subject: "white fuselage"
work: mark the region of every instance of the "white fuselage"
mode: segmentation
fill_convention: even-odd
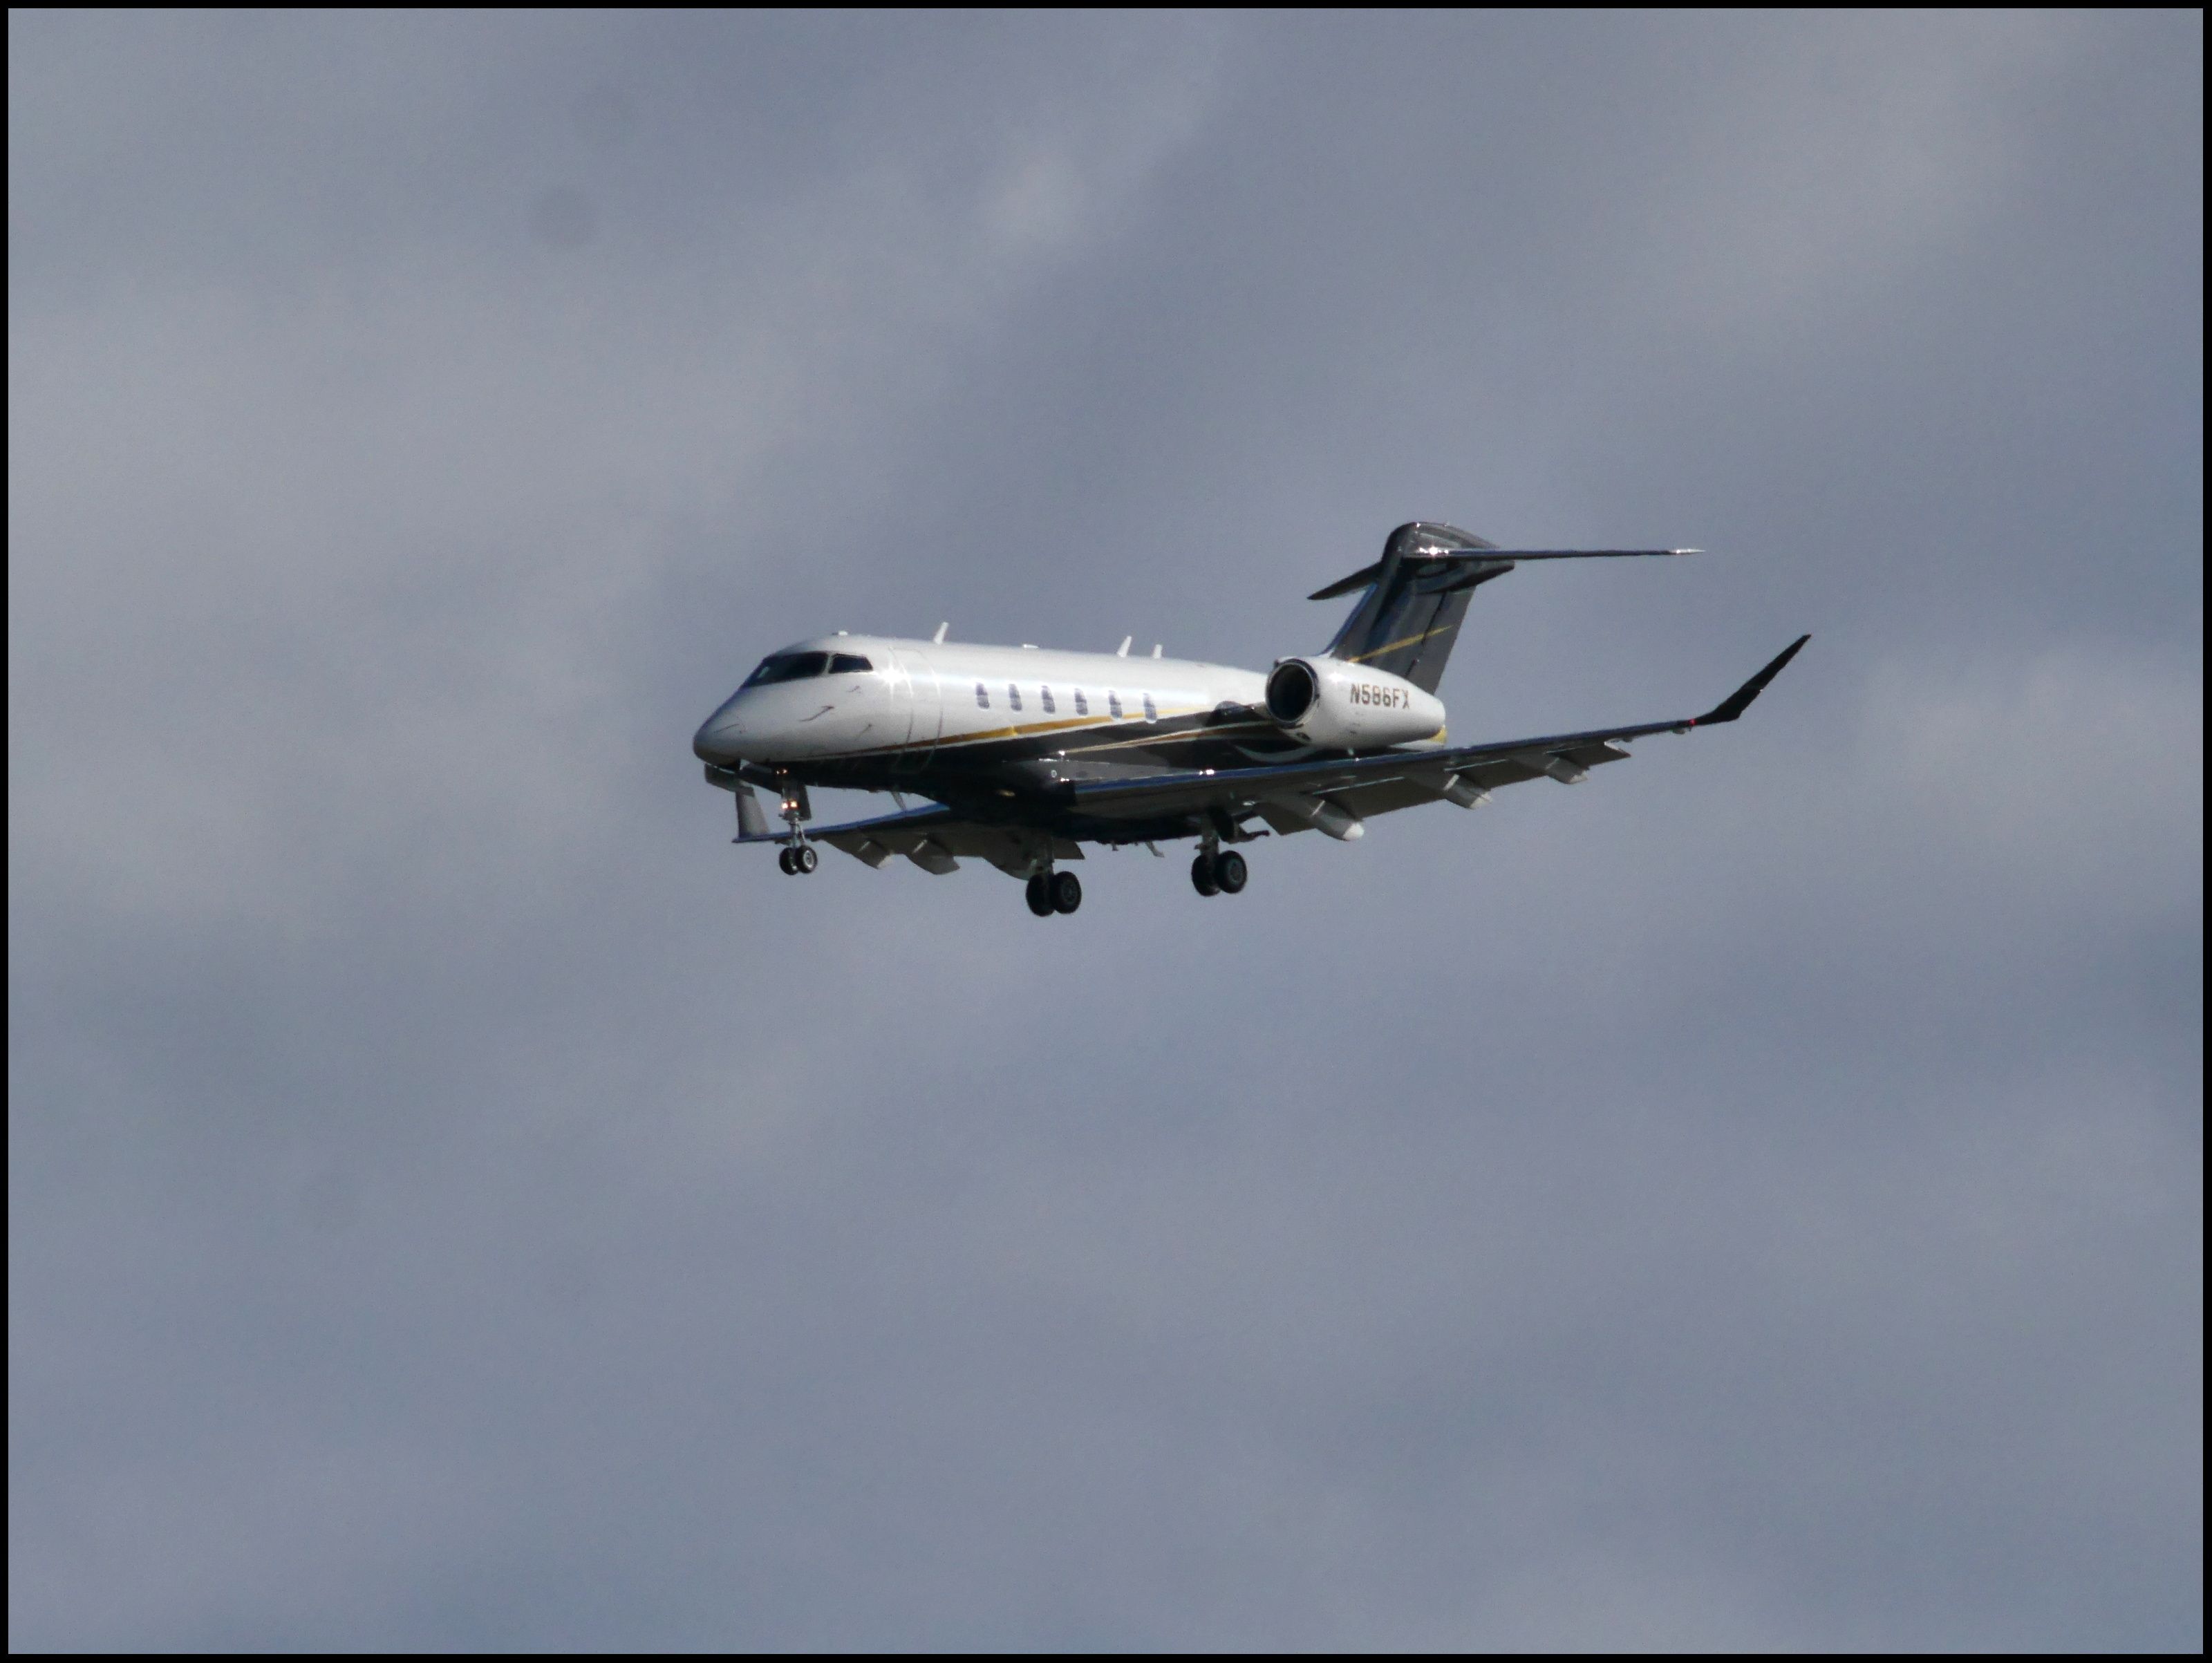
[[[1191,737],[1192,719],[1216,713],[1207,733],[1229,741],[1242,728],[1279,754],[1282,732],[1265,717],[1263,672],[1182,659],[841,634],[783,648],[709,717],[695,737],[695,751],[723,768],[749,762],[773,768],[886,759],[952,761],[958,756],[1017,748],[1031,755],[1075,752],[1091,762],[1111,763],[1121,752],[1134,762],[1176,731]],[[1360,666],[1317,659],[1329,680],[1379,683],[1397,679]],[[780,661],[799,670],[818,653],[833,667],[787,679],[759,679]],[[1435,705],[1436,727],[1442,733],[1442,706]]]

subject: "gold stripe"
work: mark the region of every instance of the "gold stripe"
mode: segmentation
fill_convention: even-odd
[[[974,743],[1078,727],[1100,725],[1112,719],[1079,719],[1000,728],[965,734],[938,736],[926,740],[911,740],[895,744],[839,754],[841,759],[890,754],[957,743]]]
[[[1099,717],[1066,719],[961,734],[943,734],[928,740],[915,740],[845,753],[823,760],[846,760],[954,745],[967,745],[1080,728],[1139,726],[1139,734],[1117,744],[1158,743],[1151,732],[1156,724],[1140,719]],[[1158,719],[1164,721],[1200,712],[1205,707],[1194,707],[1179,709],[1163,710]],[[1168,737],[1180,739],[1235,730],[1218,727]],[[1235,724],[1237,729],[1268,725],[1256,723]]]
[[[1145,748],[1167,743],[1188,743],[1249,730],[1273,731],[1273,724],[1249,722],[1214,728],[1194,730],[1165,736],[1139,732],[1127,738],[1087,748],[1086,755],[1109,749]]]
[[[1346,662],[1358,663],[1397,650],[1420,643],[1452,626],[1438,626],[1416,635],[1401,639],[1351,657]]]

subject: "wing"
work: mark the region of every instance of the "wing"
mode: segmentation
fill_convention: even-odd
[[[1679,732],[1735,720],[1810,639],[1802,635],[1720,704],[1700,716],[1492,743],[1326,761],[1300,762],[1229,771],[1188,772],[1076,786],[1077,810],[1100,819],[1139,819],[1213,809],[1233,813],[1255,810],[1279,833],[1302,829],[1319,822],[1317,811],[1324,803],[1361,817],[1444,798],[1472,806],[1492,788],[1544,776],[1577,784],[1592,767],[1626,758],[1626,742],[1658,732]]]
[[[1084,859],[1079,844],[1030,826],[983,823],[933,804],[897,814],[823,828],[807,827],[808,840],[831,845],[874,867],[880,868],[894,855],[902,855],[932,874],[946,875],[957,870],[957,857],[981,858],[1016,877],[1027,877],[1042,859],[1066,861]],[[781,830],[739,835],[738,843],[783,842],[787,834]]]

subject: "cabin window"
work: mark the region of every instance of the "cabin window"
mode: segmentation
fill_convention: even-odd
[[[1109,690],[1108,695],[1109,713],[1112,718],[1118,720],[1123,717],[1123,711],[1117,690]]]
[[[1079,688],[1074,690],[1074,702],[1075,711],[1078,715],[1086,716],[1090,713],[1088,703],[1085,691]]]
[[[829,673],[836,675],[867,673],[872,671],[872,661],[864,656],[845,653],[838,653],[832,656],[829,666]]]
[[[988,709],[989,706],[988,691],[984,684],[979,682],[975,688],[975,700],[979,707]]]
[[[1056,713],[1056,706],[1053,693],[1048,685],[1041,687],[1041,705],[1043,711],[1048,713]]]
[[[764,659],[743,685],[748,688],[817,677],[823,673],[828,665],[829,655],[822,651],[772,654]]]
[[[1010,707],[1014,710],[1018,711],[1023,708],[1021,695],[1018,685],[1010,683],[1007,690]]]
[[[1158,713],[1152,695],[1148,692],[1143,695],[1143,708],[1146,719],[1150,722],[1158,720]]]

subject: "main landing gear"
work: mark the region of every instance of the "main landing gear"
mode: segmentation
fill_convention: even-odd
[[[1218,851],[1202,849],[1194,859],[1190,871],[1193,885],[1200,895],[1210,897],[1217,894],[1236,895],[1244,889],[1248,877],[1247,864],[1243,856],[1233,849]]]
[[[1073,913],[1080,907],[1083,889],[1077,876],[1073,871],[1056,871],[1035,874],[1028,880],[1026,896],[1030,909],[1036,916],[1048,917],[1056,913]]]
[[[818,854],[811,845],[801,843],[787,847],[780,852],[778,859],[781,870],[787,875],[799,875],[811,874],[818,865]]]

